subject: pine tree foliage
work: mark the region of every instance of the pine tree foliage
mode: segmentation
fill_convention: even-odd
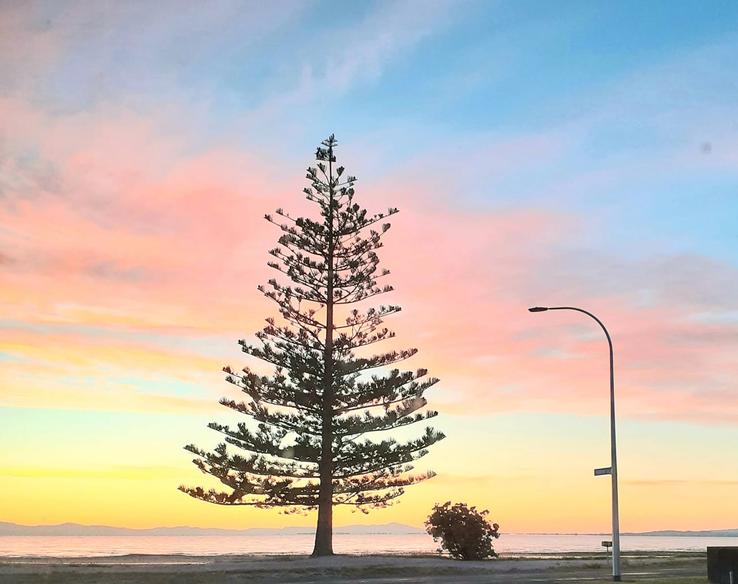
[[[251,419],[234,427],[213,423],[209,427],[224,435],[224,442],[209,452],[190,444],[185,448],[196,456],[194,462],[202,472],[217,478],[227,490],[179,487],[197,499],[218,504],[284,508],[289,511],[320,508],[331,526],[330,511],[336,505],[354,506],[364,511],[387,506],[410,485],[433,476],[433,472],[413,474],[413,463],[428,452],[428,448],[445,436],[429,426],[404,443],[392,437],[392,430],[424,422],[438,414],[426,408],[425,392],[439,381],[422,369],[402,371],[393,365],[415,355],[417,349],[395,350],[364,357],[365,348],[394,337],[394,333],[383,325],[385,318],[400,311],[400,306],[389,304],[364,309],[364,302],[392,291],[392,286],[383,282],[390,271],[379,268],[378,249],[382,247],[382,236],[391,226],[386,220],[398,211],[394,207],[372,216],[355,201],[355,178],[335,163],[336,140],[332,134],[316,151],[317,165],[306,170],[311,186],[304,189],[305,197],[319,209],[319,219],[293,217],[282,209],[264,217],[281,231],[277,246],[268,252],[272,257],[268,265],[281,274],[258,289],[275,303],[280,319],[266,318],[266,326],[256,334],[257,344],[239,341],[244,352],[274,367],[271,375],[259,375],[247,367],[240,371],[224,368],[226,380],[246,395],[239,400],[222,398],[221,404]],[[232,453],[229,444],[243,453]]]

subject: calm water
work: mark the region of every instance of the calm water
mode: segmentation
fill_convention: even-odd
[[[104,556],[133,554],[184,555],[252,554],[310,554],[314,537],[306,535],[255,536],[79,536],[75,537],[41,536],[0,536],[0,556],[69,557]],[[504,534],[494,545],[499,554],[509,556],[577,552],[602,552],[601,541],[609,537],[599,535],[548,535]],[[436,547],[431,538],[423,534],[389,535],[385,534],[373,535],[335,534],[333,547],[337,553],[365,554],[396,554],[433,553]],[[693,551],[704,550],[706,546],[727,545],[738,545],[738,537],[691,537],[623,536],[621,546],[624,551]]]

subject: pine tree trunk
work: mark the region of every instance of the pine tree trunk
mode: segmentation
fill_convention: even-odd
[[[326,404],[323,409],[322,454],[319,469],[320,478],[318,516],[314,547],[312,557],[333,555],[332,541],[333,511],[332,499],[333,495],[332,476],[333,472],[332,465],[332,414],[330,410],[330,401],[326,399]]]
[[[332,477],[331,460],[329,459],[320,463],[320,479],[319,500],[318,517],[313,554],[312,557],[333,555],[332,540],[333,507],[332,502],[333,489],[332,486]],[[332,436],[326,438],[327,432],[323,431],[323,452],[330,451]]]
[[[318,516],[313,557],[333,555],[332,538],[333,516],[333,484],[333,456],[332,451],[333,433],[332,428],[333,406],[333,355],[332,350],[333,338],[333,313],[334,309],[333,294],[334,256],[333,209],[334,192],[331,184],[330,189],[330,209],[328,221],[329,226],[327,268],[328,281],[326,299],[326,332],[324,358],[324,368],[325,372],[322,417],[321,456],[319,466],[320,484],[319,489]],[[333,181],[332,170],[332,148],[328,150],[329,182]]]

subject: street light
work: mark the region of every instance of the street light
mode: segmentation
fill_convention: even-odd
[[[612,496],[612,565],[613,581],[621,581],[620,562],[620,543],[618,497],[617,472],[616,436],[615,417],[614,376],[614,361],[612,340],[608,331],[602,322],[593,314],[585,310],[574,307],[538,307],[529,308],[530,312],[534,313],[552,310],[573,310],[584,314],[590,317],[598,323],[604,332],[608,342],[609,348],[610,378],[610,427],[611,449],[611,468],[595,469],[595,476],[606,474],[611,474]]]

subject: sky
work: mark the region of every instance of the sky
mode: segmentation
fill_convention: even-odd
[[[404,308],[391,322],[401,343],[421,349],[407,364],[442,378],[427,396],[447,437],[418,465],[439,475],[409,490],[398,505],[366,515],[337,509],[336,524],[400,522],[420,526],[434,503],[453,499],[488,508],[504,532],[607,532],[610,520],[609,479],[591,471],[609,464],[607,345],[595,323],[574,312],[528,313],[531,305],[575,305],[593,311],[608,325],[615,345],[622,530],[738,528],[738,82],[732,65],[738,60],[738,4],[731,2],[529,2],[523,1],[321,2],[34,2],[9,0],[0,4],[0,519],[32,525],[71,522],[139,527],[189,525],[246,528],[312,524],[315,518],[247,508],[224,508],[188,498],[175,487],[204,482],[183,445],[215,446],[220,437],[205,424],[240,422],[216,400],[235,396],[220,367],[252,365],[236,341],[252,337],[274,310],[255,288],[269,277],[267,252],[279,236],[262,217],[278,207],[309,212],[301,193],[316,144],[333,132],[339,137],[339,161],[358,178],[357,197],[370,211],[399,207],[381,257],[396,286],[390,301]]]

